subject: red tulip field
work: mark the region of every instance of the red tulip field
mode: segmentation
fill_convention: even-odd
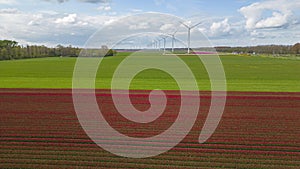
[[[228,92],[226,107],[221,121],[216,131],[208,141],[202,144],[198,143],[198,138],[209,110],[211,96],[209,92],[200,92],[201,102],[198,117],[194,126],[187,136],[175,147],[167,152],[155,157],[139,159],[126,158],[117,156],[106,151],[93,142],[85,133],[78,120],[74,109],[71,90],[63,89],[0,89],[0,168],[73,168],[77,167],[86,168],[175,168],[299,168],[300,164],[300,93],[236,92]],[[180,99],[179,92],[175,91],[165,91],[168,99],[165,111],[158,119],[148,124],[139,124],[129,121],[120,115],[114,107],[111,95],[109,90],[96,90],[96,95],[99,107],[108,123],[119,132],[132,137],[150,137],[158,134],[169,128],[178,115]],[[138,110],[147,110],[149,106],[149,92],[140,90],[131,92],[130,98],[133,104]],[[151,149],[159,148],[160,143],[153,142]]]

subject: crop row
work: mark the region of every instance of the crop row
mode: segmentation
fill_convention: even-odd
[[[229,168],[297,168],[300,164],[300,110],[299,93],[264,93],[230,92],[222,119],[217,129],[211,138],[204,144],[198,144],[198,138],[210,106],[210,92],[202,92],[199,114],[194,127],[182,142],[169,151],[158,156],[145,159],[134,159],[119,157],[105,151],[94,143],[85,133],[78,121],[73,107],[71,91],[67,90],[42,90],[0,89],[0,168],[73,168],[77,167],[98,168],[173,168],[216,168],[220,167]],[[136,124],[127,120],[118,113],[113,104],[111,96],[108,90],[96,90],[99,107],[107,121],[118,131],[133,137],[147,137],[159,134],[165,130],[174,122],[178,115],[180,99],[177,91],[166,91],[168,98],[167,108],[160,118],[149,124]],[[146,110],[149,106],[148,95],[149,91],[132,91],[131,100],[135,107],[141,110]],[[133,142],[134,147],[153,151],[164,146],[166,142],[170,142],[177,135],[173,135],[168,138],[147,142]],[[123,145],[123,141],[114,139],[111,135],[101,132],[101,142],[113,146]],[[123,149],[122,151],[130,153],[132,149]],[[121,91],[120,97],[123,97]]]

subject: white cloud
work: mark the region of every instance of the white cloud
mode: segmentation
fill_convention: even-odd
[[[294,13],[296,11],[300,8],[300,1],[298,0],[270,0],[266,1],[254,3],[248,6],[242,7],[239,11],[246,19],[246,28],[248,29],[252,29],[269,28],[282,27],[291,24]],[[273,14],[271,16],[267,16],[265,13],[269,11]]]
[[[68,16],[61,18],[56,19],[55,23],[60,24],[64,24],[64,25],[68,24],[72,24],[76,22],[77,16],[77,14],[69,14]]]
[[[199,31],[209,38],[214,39],[222,39],[226,38],[228,39],[241,38],[241,36],[245,30],[245,29],[242,24],[244,24],[242,22],[238,22],[231,18],[213,18],[206,20],[201,23],[197,29]]]
[[[60,44],[82,46],[89,37],[91,35],[96,31],[108,23],[112,21],[115,17],[98,15],[94,16],[85,15],[81,14],[68,14],[62,15],[58,13],[52,12],[43,12],[45,11],[30,13],[20,11],[18,12],[12,12],[9,14],[0,14],[0,19],[2,23],[6,23],[0,25],[0,37],[2,38],[15,40],[23,44],[43,44],[53,46]],[[15,10],[1,10],[6,12],[11,11],[17,11]]]
[[[129,26],[129,29],[132,30],[141,30],[150,28],[150,26],[148,22],[140,22],[142,23],[133,24]]]
[[[20,12],[18,9],[14,8],[7,8],[5,9],[0,9],[0,14],[15,14]]]
[[[38,12],[42,14],[52,15],[56,15],[60,14],[56,11],[52,10],[42,10]]]
[[[60,3],[63,3],[69,1],[67,0],[43,0],[46,1],[50,1],[48,2],[52,1],[56,1]]]
[[[265,34],[262,32],[260,32],[256,30],[255,30],[250,33],[254,40],[255,39],[265,39],[266,38],[266,34]]]
[[[108,3],[111,1],[109,0],[78,0],[82,2],[93,3]]]
[[[105,6],[101,6],[97,8],[97,10],[102,11],[111,11],[112,10],[111,6],[107,5],[103,5]]]
[[[80,2],[91,3],[108,3],[111,1],[109,0],[76,0]],[[60,3],[63,3],[68,1],[70,0],[53,0],[58,2]],[[43,0],[46,1],[54,1],[52,0]]]
[[[32,16],[32,20],[27,24],[30,26],[39,26],[40,25],[42,20],[43,20],[43,15],[41,14],[36,14]]]
[[[175,30],[176,29],[174,25],[172,24],[165,24],[161,26],[160,29],[162,32],[172,33],[171,32],[173,33]]]
[[[130,11],[134,13],[140,13],[144,11],[141,9],[131,9]]]
[[[59,3],[62,3],[67,1],[69,0],[58,0]]]
[[[14,0],[0,0],[0,4],[9,5],[13,5],[18,3]]]
[[[230,34],[232,28],[231,27],[229,23],[228,22],[228,18],[224,19],[224,20],[220,22],[216,22],[212,23],[211,28],[210,26],[210,31],[212,35],[217,36],[222,36]]]
[[[273,12],[273,16],[262,20],[256,23],[256,28],[266,28],[279,27],[283,26],[288,23],[288,19],[289,15],[288,14],[284,14],[277,12]]]

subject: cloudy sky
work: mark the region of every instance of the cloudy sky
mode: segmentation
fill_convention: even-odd
[[[224,45],[237,46],[271,44],[293,44],[300,41],[300,0],[229,0],[225,1],[213,0],[126,0],[0,0],[0,39],[12,39],[24,44],[42,44],[52,46],[59,44],[78,46],[83,46],[88,39],[92,35],[98,30],[126,16],[147,12],[158,12],[171,14],[183,18],[187,24],[192,24],[200,21],[204,22],[196,28],[209,38],[212,44],[216,46]],[[144,29],[141,23],[134,28]]]

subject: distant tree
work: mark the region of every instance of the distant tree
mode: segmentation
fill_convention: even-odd
[[[250,53],[267,54],[290,54],[291,52],[291,47],[293,46],[285,45],[265,45],[261,46],[257,46],[241,47],[216,47],[216,49],[218,52],[235,53]]]
[[[65,48],[61,45],[57,45],[56,48],[56,53],[55,51],[56,56],[63,56],[63,48]]]
[[[105,56],[107,57],[108,56],[115,56],[117,52],[115,50],[109,49]]]
[[[1,40],[0,43],[0,48],[13,48],[17,46],[18,44],[18,42],[9,40]]]
[[[118,52],[114,51],[116,50],[110,49],[105,45],[104,44],[101,48],[103,54],[104,52],[104,57],[111,56],[117,55],[115,54]]]
[[[0,49],[0,60],[4,60],[4,56],[5,56],[3,49]]]
[[[59,45],[58,44],[56,48],[50,48],[43,45],[42,46],[34,45],[30,45],[22,46],[18,45],[18,42],[10,40],[0,40],[0,60],[16,59],[29,58],[51,57],[56,56],[63,56],[78,57],[81,50],[81,49],[77,47],[77,48],[73,47],[70,45],[66,47]]]
[[[294,52],[292,53],[299,54],[300,54],[300,43],[297,43],[290,49]]]
[[[1,57],[2,55],[1,60],[8,60],[9,59],[8,52],[6,48],[2,48],[4,49],[1,49]]]

